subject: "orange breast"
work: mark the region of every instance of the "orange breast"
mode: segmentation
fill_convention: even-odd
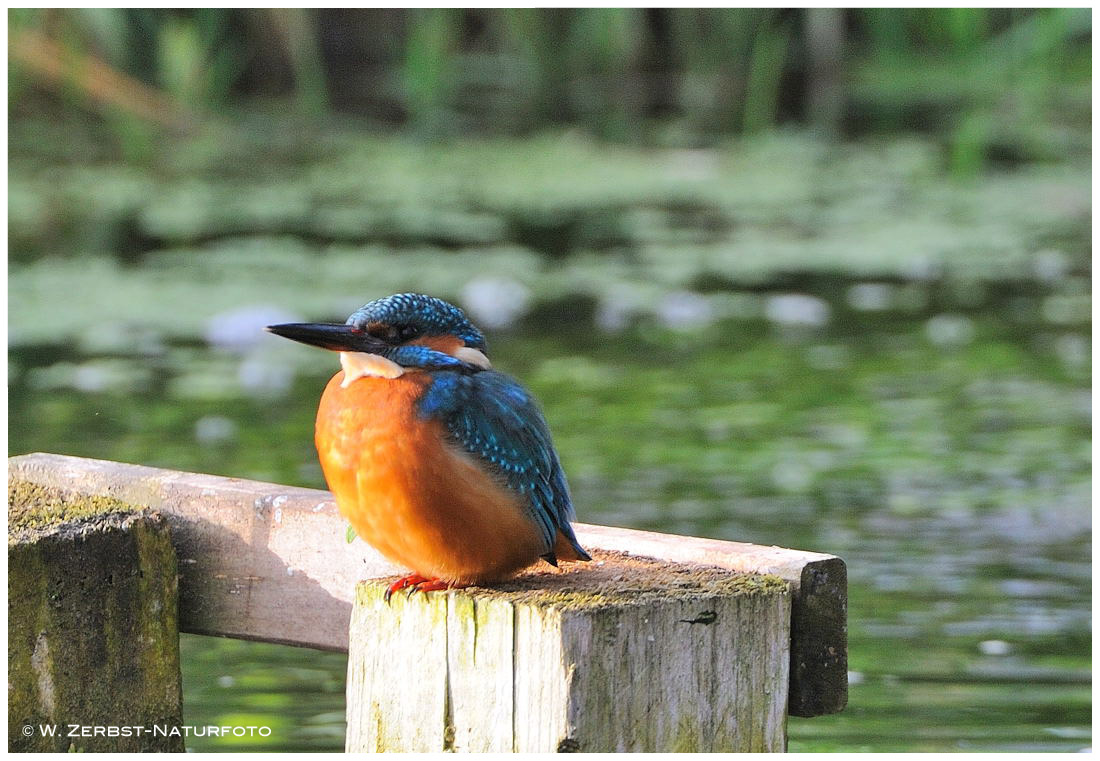
[[[322,468],[339,507],[359,535],[389,559],[424,576],[462,583],[484,582],[502,579],[537,561],[546,550],[533,522],[526,518],[519,498],[483,470],[472,456],[447,443],[442,423],[418,419],[414,404],[429,380],[427,374],[412,372],[395,379],[363,377],[342,389],[343,371],[332,377],[321,399],[316,426],[316,444]]]

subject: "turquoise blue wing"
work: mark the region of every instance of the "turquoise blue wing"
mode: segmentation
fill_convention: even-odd
[[[513,379],[492,370],[472,373],[439,372],[418,403],[421,416],[441,420],[455,441],[501,477],[509,487],[523,497],[530,517],[541,531],[549,561],[554,562],[552,551],[557,531],[561,531],[582,558],[589,558],[578,544],[570,524],[574,511],[567,483],[543,415],[531,395]]]

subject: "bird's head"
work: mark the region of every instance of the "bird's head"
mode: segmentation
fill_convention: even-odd
[[[486,355],[486,339],[458,307],[437,298],[421,294],[406,293],[393,295],[370,302],[354,312],[345,323],[294,323],[269,326],[267,331],[299,342],[339,352],[345,372],[345,385],[362,376],[398,377],[410,369],[487,369],[490,365]]]

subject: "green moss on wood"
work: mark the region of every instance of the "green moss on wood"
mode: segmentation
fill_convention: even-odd
[[[116,513],[131,513],[141,508],[108,496],[83,494],[16,479],[10,479],[8,486],[8,523],[9,543],[30,538],[77,520]]]
[[[141,641],[149,643],[168,643],[172,645],[165,648],[148,647],[141,650],[141,670],[150,683],[164,686],[166,699],[172,700],[171,690],[181,690],[181,680],[178,650],[179,625],[178,614],[178,568],[176,554],[165,525],[146,521],[135,523],[134,534],[138,557],[142,559],[142,572],[137,576],[138,598],[145,602],[145,607],[138,619],[138,630]]]
[[[177,726],[182,722],[178,640],[177,565],[167,523],[161,516],[108,498],[90,498],[20,482],[9,484],[9,514],[13,516],[9,533],[9,750],[66,751],[74,741],[64,737],[21,736],[23,725],[76,723],[88,726]],[[104,751],[183,750],[182,739],[145,735],[128,737],[81,737],[75,741],[74,749]]]

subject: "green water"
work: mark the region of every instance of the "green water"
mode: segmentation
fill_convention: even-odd
[[[259,196],[231,161],[218,180],[187,178],[211,168],[185,152],[159,177],[104,164],[82,168],[15,166],[10,280],[9,451],[50,451],[324,488],[311,443],[312,414],[335,358],[258,333],[233,309],[279,309],[314,320],[341,317],[368,298],[411,287],[461,299],[479,277],[507,296],[519,284],[526,300],[515,322],[488,332],[495,365],[521,378],[544,404],[582,521],[793,547],[839,554],[849,565],[851,702],[839,716],[790,720],[790,750],[1078,750],[1091,744],[1091,400],[1087,172],[1058,165],[1004,173],[965,187],[941,177],[934,148],[915,140],[828,152],[809,142],[786,139],[701,155],[608,151],[565,142],[536,142],[528,164],[517,146],[499,152],[446,150],[430,172],[401,145],[326,153],[294,167],[272,147],[275,180]],[[344,657],[286,647],[183,636],[185,717],[189,724],[263,724],[274,730],[262,744],[196,738],[191,749],[333,750],[342,748]],[[49,235],[83,242],[81,251],[67,250]],[[91,189],[113,177],[102,198]]]

